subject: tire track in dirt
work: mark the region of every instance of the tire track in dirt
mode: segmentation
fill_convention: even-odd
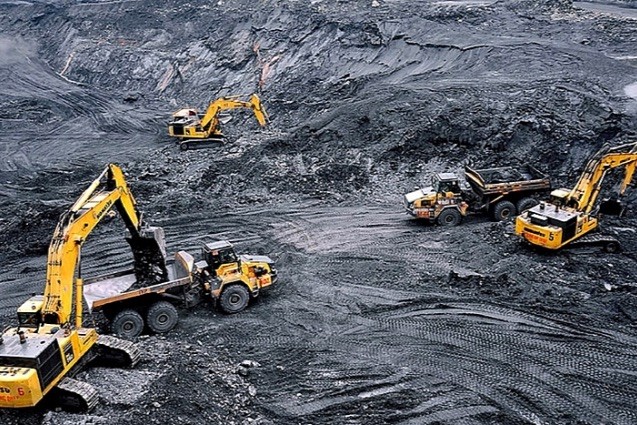
[[[630,353],[637,348],[635,339],[496,306],[445,301],[445,297],[404,281],[424,270],[444,277],[462,258],[452,242],[458,237],[465,237],[462,227],[451,231],[451,242],[444,244],[441,236],[428,231],[405,231],[404,222],[395,219],[397,214],[379,208],[365,209],[366,218],[356,217],[356,207],[282,214],[271,211],[264,234],[273,248],[288,244],[302,252],[288,257],[289,263],[279,267],[286,276],[285,291],[278,290],[254,308],[219,325],[213,342],[270,363],[260,375],[262,406],[285,422],[298,417],[317,423],[328,423],[341,417],[362,418],[353,413],[364,404],[376,406],[375,413],[391,414],[378,406],[401,399],[403,413],[393,418],[401,423],[468,422],[480,423],[487,417],[505,417],[506,421],[545,420],[578,412],[574,417],[628,424],[636,420],[629,403],[636,394],[629,385],[637,365]],[[391,385],[376,376],[358,379],[355,385],[348,374],[357,367],[364,370],[386,369],[389,376],[401,376]],[[430,238],[430,265],[423,266],[423,232]],[[388,277],[398,284],[385,283],[387,275],[366,271],[412,271]],[[426,405],[428,399],[444,397],[454,402]],[[430,382],[446,382],[445,390],[432,391]],[[244,341],[252,341],[247,354]],[[430,306],[441,301],[445,303],[434,309]],[[373,232],[377,223],[383,232]]]
[[[181,322],[179,328],[206,347],[227,348],[239,361],[249,357],[262,363],[252,377],[259,390],[259,406],[281,423],[311,422],[316,424],[341,423],[383,423],[389,418],[394,423],[483,423],[491,420],[512,423],[583,420],[587,423],[610,422],[629,425],[637,421],[632,405],[637,393],[632,384],[637,368],[637,339],[621,332],[601,330],[493,304],[458,300],[457,296],[441,293],[438,287],[419,284],[416,278],[424,273],[440,279],[461,264],[462,252],[455,240],[472,236],[461,227],[436,234],[436,228],[408,226],[391,207],[310,207],[304,210],[286,204],[257,212],[242,208],[215,214],[200,210],[184,216],[150,221],[165,228],[171,254],[175,248],[197,249],[200,239],[225,238],[237,241],[238,252],[260,251],[278,254],[281,281],[241,315],[224,316],[204,308]],[[127,247],[120,232],[110,228],[85,246],[86,274],[108,270],[128,258]],[[29,272],[5,283],[17,294],[24,290],[21,286],[36,273]],[[35,271],[42,257],[28,263]],[[14,297],[1,306],[6,311]]]

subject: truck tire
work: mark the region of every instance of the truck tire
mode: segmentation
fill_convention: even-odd
[[[607,241],[603,246],[603,251],[609,253],[616,253],[620,252],[621,248],[619,242],[615,241]]]
[[[442,211],[437,218],[437,223],[442,226],[455,226],[459,225],[462,220],[462,216],[460,212],[455,208],[447,208]]]
[[[177,324],[179,319],[178,312],[174,305],[167,301],[159,301],[150,306],[147,312],[146,319],[147,326],[153,333],[165,333],[173,329]]]
[[[537,205],[538,205],[538,201],[536,199],[528,197],[527,197],[520,199],[517,203],[516,208],[517,206],[517,213],[520,214],[525,211]]]
[[[112,333],[126,339],[132,339],[138,337],[143,332],[144,326],[144,320],[140,314],[135,310],[131,309],[121,310],[118,314],[117,313],[111,323],[111,329]]]
[[[516,207],[512,202],[504,200],[497,203],[493,209],[492,219],[495,221],[500,221],[508,219],[516,215]]]
[[[230,314],[237,313],[243,310],[247,307],[250,298],[248,290],[246,287],[240,284],[234,284],[225,288],[221,294],[219,301],[220,306],[223,312]]]

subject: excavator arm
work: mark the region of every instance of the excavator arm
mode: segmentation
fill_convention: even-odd
[[[205,114],[202,118],[200,124],[202,128],[208,135],[221,135],[218,115],[221,111],[225,110],[242,108],[251,109],[255,115],[255,117],[261,126],[265,126],[268,118],[265,110],[259,98],[256,94],[252,94],[248,101],[244,101],[238,100],[238,96],[226,97],[219,98],[210,104]]]
[[[583,212],[587,214],[590,213],[594,206],[601,189],[601,185],[606,173],[611,169],[622,167],[626,167],[624,176],[620,190],[620,194],[623,194],[626,188],[632,180],[637,162],[637,142],[614,147],[604,147],[590,159],[585,168],[576,185],[570,192],[567,198],[567,206]]]
[[[42,311],[42,319],[43,323],[68,325],[74,311],[76,319],[76,327],[81,327],[82,307],[82,284],[80,263],[81,247],[91,232],[113,206],[117,208],[131,235],[132,242],[143,240],[141,216],[137,209],[135,200],[128,187],[121,169],[116,165],[110,163],[82,194],[69,210],[63,214],[55,230],[48,252],[47,275]],[[158,257],[156,253],[160,248],[157,243],[145,244],[147,250],[155,252],[154,258]],[[131,246],[138,247],[144,244],[131,242]]]

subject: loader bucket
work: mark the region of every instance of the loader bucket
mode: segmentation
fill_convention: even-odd
[[[164,234],[162,227],[149,227],[139,236],[127,238],[132,250],[134,258],[134,270],[138,286],[146,286],[167,281],[168,275],[166,264],[166,256]]]
[[[613,198],[608,199],[604,199],[600,204],[599,211],[600,214],[608,215],[623,216],[625,211],[625,207],[619,199]]]

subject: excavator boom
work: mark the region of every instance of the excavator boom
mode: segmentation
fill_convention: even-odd
[[[201,127],[208,132],[221,134],[219,126],[219,114],[221,111],[233,109],[243,108],[252,110],[258,122],[263,128],[267,123],[267,115],[259,97],[255,94],[252,94],[248,101],[242,101],[238,99],[238,96],[232,97],[225,97],[217,99],[210,104],[204,116],[201,120]]]
[[[91,184],[68,211],[63,214],[55,230],[49,249],[47,265],[47,276],[42,313],[44,323],[65,325],[69,322],[73,310],[81,311],[81,302],[76,302],[77,296],[81,294],[81,288],[69,283],[75,282],[75,275],[79,265],[81,247],[90,233],[112,207],[116,206],[128,229],[133,240],[142,239],[141,216],[137,209],[135,199],[131,193],[120,168],[111,163]],[[149,244],[150,249],[158,249],[158,244]],[[77,320],[81,320],[81,314],[76,313]],[[82,323],[76,323],[77,328]]]
[[[626,172],[620,192],[622,195],[632,178],[637,160],[636,144],[632,143],[613,147],[605,146],[592,157],[588,162],[576,185],[570,192],[567,200],[566,205],[575,209],[586,213],[590,213],[594,206],[601,189],[601,184],[607,172],[611,169],[626,166]]]

